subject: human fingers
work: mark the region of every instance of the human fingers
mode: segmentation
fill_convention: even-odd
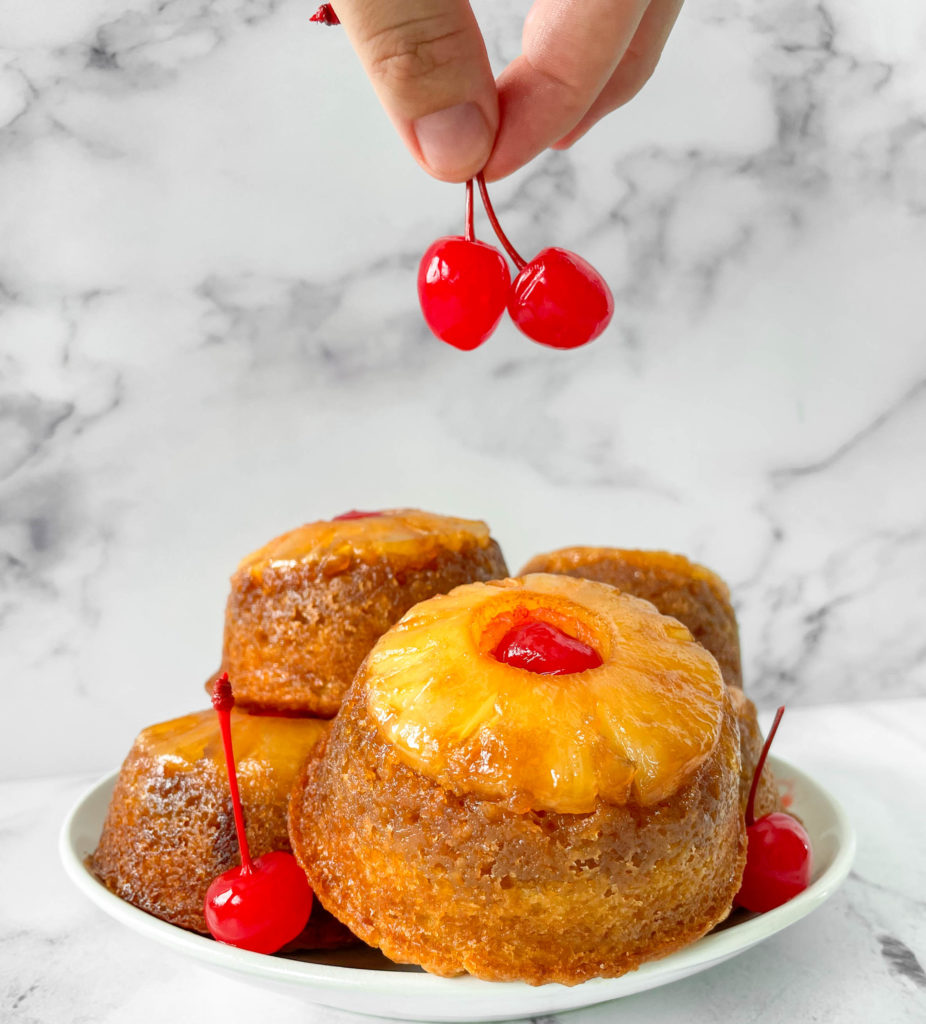
[[[595,101],[576,126],[560,140],[553,144],[553,148],[566,149],[580,138],[605,115],[626,103],[640,91],[654,72],[682,6],[683,0],[652,0],[644,15],[636,32],[621,61]]]
[[[482,37],[467,0],[336,0],[335,9],[390,119],[413,156],[434,176],[445,181],[465,181],[483,168],[491,151],[498,124],[497,91]]]
[[[500,124],[494,150],[485,171],[487,178],[500,178],[512,172],[543,150],[569,133],[582,119],[616,69],[636,31],[648,5],[647,0],[536,0],[525,22],[521,54],[498,77]]]

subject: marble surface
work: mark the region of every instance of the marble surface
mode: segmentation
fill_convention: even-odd
[[[31,723],[0,749],[0,779],[101,770],[117,765],[141,726],[202,706],[201,682],[217,663],[227,578],[240,557],[284,529],[349,508],[411,505],[488,519],[515,569],[535,552],[578,542],[670,548],[707,563],[729,579],[740,615],[750,691],[763,706],[924,695],[926,682],[922,613],[926,575],[926,175],[926,11],[912,1],[764,5],[757,0],[706,0],[686,7],[655,77],[640,96],[567,153],[549,154],[493,189],[506,228],[526,252],[554,243],[578,250],[602,270],[616,291],[617,317],[601,340],[572,354],[541,350],[506,323],[482,350],[459,354],[431,338],[418,313],[413,280],[418,257],[436,235],[460,231],[463,192],[420,173],[394,137],[340,32],[308,24],[309,7],[295,0],[49,0],[39,5],[0,0],[0,670],[8,713]],[[476,5],[497,68],[517,53],[525,2],[483,0]]]
[[[842,1024],[915,1024],[926,1017],[926,863],[919,852],[926,847],[926,822],[911,804],[899,807],[900,795],[919,792],[926,784],[926,700],[919,698],[792,709],[784,720],[776,742],[777,753],[806,771],[838,798],[852,818],[859,842],[854,869],[842,889],[809,917],[731,961],[667,987],[587,1009],[541,1019],[543,1024],[597,1024],[617,1019],[649,1024],[683,1020],[696,1024],[838,1021]],[[128,931],[102,913],[71,886],[56,859],[56,835],[65,813],[92,780],[88,775],[0,782],[0,984],[0,1018],[13,1024],[59,1024],[63,1021],[155,1023],[165,1020],[222,1020],[229,1024],[260,1020],[338,1024],[367,1019],[265,991],[197,966]],[[383,1012],[401,1020],[402,1005],[383,1006]]]

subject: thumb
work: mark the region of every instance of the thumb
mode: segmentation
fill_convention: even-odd
[[[385,109],[412,155],[434,176],[445,181],[465,181],[483,168],[490,156],[498,125],[497,91],[482,37],[467,0],[336,0],[335,9]]]

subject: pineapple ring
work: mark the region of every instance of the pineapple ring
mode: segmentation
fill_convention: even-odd
[[[300,564],[319,564],[326,575],[334,575],[355,563],[369,561],[371,557],[407,558],[414,564],[426,563],[439,550],[459,551],[474,544],[484,548],[492,542],[485,522],[438,515],[414,509],[381,510],[358,518],[313,522],[288,531],[244,558],[237,569],[261,575],[266,567],[277,568]]]
[[[599,799],[611,804],[649,806],[668,798],[689,780],[718,743],[723,716],[725,687],[716,661],[677,620],[659,614],[651,603],[622,593],[605,584],[563,576],[536,574],[520,578],[465,585],[416,605],[376,643],[360,673],[366,684],[366,703],[380,733],[405,764],[454,793],[508,801],[512,809],[588,814]],[[501,637],[518,622],[541,619],[596,648],[603,665],[573,675],[542,675],[497,661],[491,654]]]

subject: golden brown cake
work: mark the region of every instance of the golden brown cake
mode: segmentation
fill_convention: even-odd
[[[362,666],[324,744],[310,757],[293,791],[290,812],[291,844],[321,902],[360,937],[396,961],[414,963],[445,977],[467,971],[483,979],[574,984],[592,977],[615,977],[695,940],[728,915],[745,860],[745,828],[739,802],[740,752],[736,717],[716,661],[677,620],[660,615],[651,604],[599,583],[562,576],[536,575],[460,587],[417,606],[379,640]],[[511,625],[539,620],[597,651],[601,666],[565,675],[541,675],[495,658]]]
[[[283,535],[244,559],[233,576],[227,605],[221,670],[229,672],[239,706],[322,716],[334,716],[356,670],[376,640],[414,604],[467,582],[497,578],[508,574],[501,552],[484,523],[436,515],[415,510],[394,510],[325,522],[311,523]]]
[[[674,617],[688,627],[695,639],[709,650],[717,660],[728,685],[742,688],[742,673],[738,627],[727,584],[712,571],[681,556],[661,551],[632,550],[602,547],[580,547],[566,548],[535,556],[522,568],[521,573],[555,573],[600,581],[653,603],[662,614]]]
[[[112,892],[143,910],[183,928],[207,934],[203,908],[206,890],[214,878],[240,862],[219,725],[215,711],[210,709],[146,728],[137,738],[120,772],[98,846],[88,865]],[[329,727],[328,721],[251,715],[232,710],[231,726],[249,845],[254,858],[272,850],[290,850],[286,824],[287,803],[292,784],[303,761]],[[325,948],[355,941],[347,930],[322,911],[315,913],[297,944],[301,948]]]

